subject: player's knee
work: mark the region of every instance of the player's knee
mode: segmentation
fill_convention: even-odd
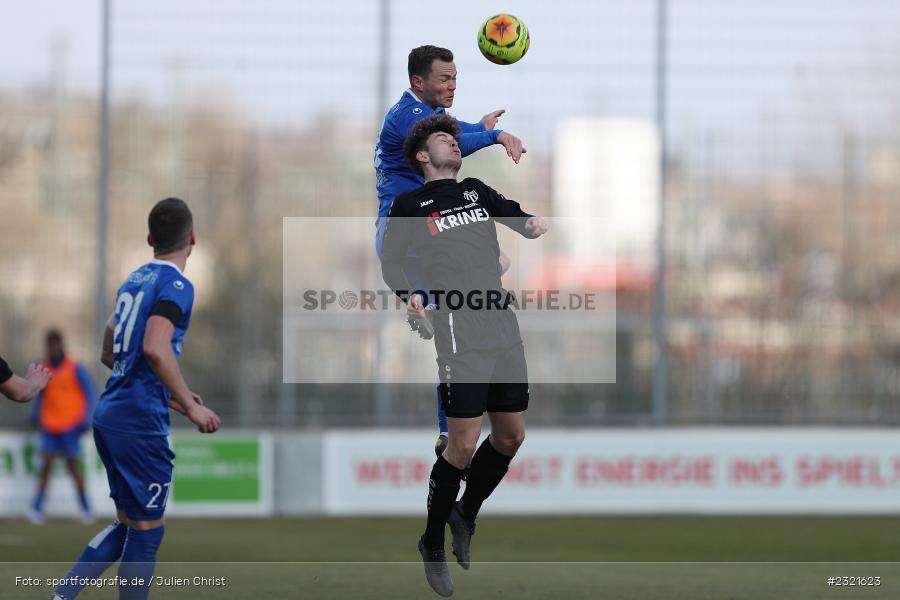
[[[470,461],[475,452],[477,441],[467,440],[458,440],[454,444],[454,439],[451,435],[448,447],[445,451],[445,457],[450,463],[459,468],[464,468],[466,464]]]
[[[523,443],[525,438],[525,431],[523,429],[509,432],[504,432],[500,434],[496,434],[492,433],[492,441],[500,452],[511,456],[516,454],[516,453]]]

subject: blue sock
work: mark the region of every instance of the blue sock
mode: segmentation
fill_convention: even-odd
[[[123,524],[116,520],[93,538],[85,548],[78,560],[66,576],[67,580],[71,578],[96,578],[121,556],[126,537],[127,527]],[[55,592],[67,600],[73,600],[82,590],[83,586],[67,581],[65,585],[59,585]]]
[[[448,428],[446,416],[442,408],[441,402],[440,389],[440,385],[436,386],[437,410],[438,414],[439,432],[443,434],[448,433]]]
[[[164,534],[165,527],[161,526],[153,529],[143,530],[129,529],[119,570],[119,576],[126,581],[128,585],[120,585],[119,600],[146,600],[148,597],[156,562],[156,556]],[[132,585],[135,578],[143,580],[143,585]]]
[[[34,501],[32,506],[35,511],[39,512],[43,512],[43,506],[45,498],[45,491],[39,491],[35,497]]]
[[[84,490],[78,491],[80,504],[83,512],[87,513],[91,511],[90,510],[88,501],[87,496]]]

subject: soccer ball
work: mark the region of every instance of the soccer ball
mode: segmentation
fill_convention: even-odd
[[[508,65],[516,62],[524,56],[530,46],[530,36],[527,28],[521,20],[510,14],[498,14],[487,19],[479,29],[478,38],[478,46],[484,57],[495,64]]]

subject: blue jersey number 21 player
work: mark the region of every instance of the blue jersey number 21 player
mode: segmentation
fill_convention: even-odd
[[[183,414],[203,433],[213,433],[220,427],[220,420],[185,383],[177,362],[191,317],[194,289],[182,272],[195,241],[191,211],[181,199],[168,198],[157,203],[150,212],[148,243],[153,247],[154,259],[132,272],[118,290],[114,309],[105,331],[101,361],[113,371],[96,406],[93,422],[95,444],[106,470],[112,498],[117,508],[117,519],[89,542],[79,559],[55,591],[54,600],[73,600],[88,580],[95,578],[120,558],[119,581],[120,599],[147,599],[158,552],[164,532],[164,514],[172,480],[174,454],[168,445],[169,408]]]

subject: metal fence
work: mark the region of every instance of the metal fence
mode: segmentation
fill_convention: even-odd
[[[522,137],[530,151],[518,167],[493,148],[467,158],[466,169],[538,213],[569,217],[552,190],[560,127],[569,118],[657,120],[657,7],[667,5],[664,108],[668,153],[665,171],[668,383],[665,388],[666,423],[882,424],[900,422],[900,244],[900,80],[896,76],[900,44],[900,7],[888,0],[851,3],[692,0],[546,3],[524,0],[509,9],[527,22],[533,38],[529,54],[520,64],[502,68],[483,61],[474,45],[477,26],[488,15],[479,1],[424,5],[405,0],[312,4],[273,0],[265,2],[111,3],[110,156],[107,297],[130,270],[150,256],[144,241],[145,216],[154,200],[171,195],[185,197],[195,212],[199,242],[187,270],[197,289],[197,304],[182,363],[188,380],[232,425],[310,426],[431,423],[434,393],[429,385],[396,385],[381,391],[391,402],[375,404],[373,386],[281,385],[281,217],[375,215],[372,148],[381,116],[406,87],[405,61],[409,48],[428,42],[453,48],[460,77],[455,114],[470,121],[495,108],[507,108],[500,126]],[[99,13],[72,13],[70,29],[34,33],[31,57],[0,77],[0,353],[19,369],[40,355],[43,328],[62,327],[71,352],[102,374],[95,357],[98,201]],[[653,422],[653,284],[620,288],[616,385],[535,385],[531,420],[571,426]],[[27,420],[20,406],[1,406],[0,423],[15,427]]]

